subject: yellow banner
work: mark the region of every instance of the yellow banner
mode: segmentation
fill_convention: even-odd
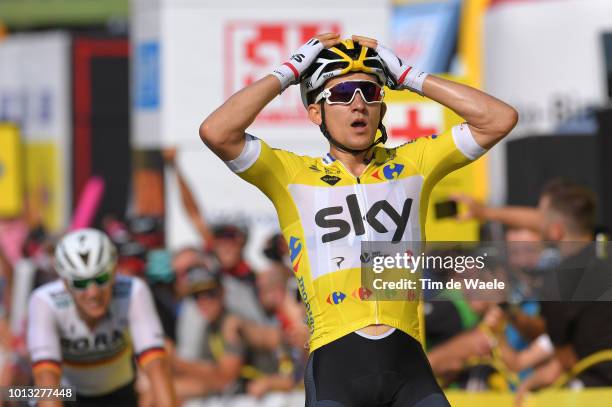
[[[612,388],[597,388],[577,390],[545,390],[535,393],[529,394],[522,405],[524,407],[610,407],[612,398]],[[515,407],[515,394],[507,392],[476,392],[454,391],[444,391],[452,407]]]
[[[15,217],[20,215],[23,210],[23,180],[22,153],[20,135],[17,127],[11,124],[5,123],[0,123],[0,217]]]
[[[27,196],[31,218],[34,222],[41,221],[49,231],[58,231],[62,226],[62,216],[65,205],[64,192],[64,187],[59,169],[60,165],[58,148],[51,142],[34,142],[26,144],[25,148],[26,160],[26,184]]]
[[[490,0],[467,0],[463,2],[458,43],[458,56],[465,69],[466,83],[472,86],[480,87],[482,80],[482,51],[484,47],[483,39],[484,19]]]

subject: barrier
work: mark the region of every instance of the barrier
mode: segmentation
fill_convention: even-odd
[[[574,390],[546,390],[528,395],[522,407],[609,407],[612,399],[612,387],[605,388]],[[276,393],[270,394],[258,400],[249,396],[215,397],[204,400],[196,400],[185,403],[185,407],[225,407],[229,406],[236,407],[304,407],[304,395],[303,390],[288,393]],[[457,390],[450,390],[445,393],[452,407],[515,407],[514,394],[509,392],[468,392]]]

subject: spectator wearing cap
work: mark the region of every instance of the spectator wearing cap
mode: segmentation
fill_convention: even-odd
[[[541,215],[540,225],[542,234],[547,240],[557,242],[560,263],[552,267],[552,271],[545,280],[544,285],[545,289],[553,289],[561,301],[541,301],[541,312],[546,324],[546,330],[554,345],[555,356],[547,363],[539,367],[519,388],[520,393],[549,385],[576,365],[578,361],[603,350],[612,349],[612,308],[610,303],[596,300],[601,292],[612,285],[609,270],[609,264],[598,257],[593,243],[596,207],[595,196],[590,190],[575,184],[556,181],[546,187],[541,197],[538,209]],[[572,385],[591,387],[612,385],[612,362],[603,362],[595,365],[579,375]]]
[[[175,276],[171,266],[171,255],[167,250],[159,249],[148,251],[146,259],[145,276],[152,293],[157,311],[166,337],[174,342],[176,341],[176,324],[180,299],[177,295],[175,288]]]
[[[555,354],[550,360],[542,364],[519,386],[517,400],[521,400],[525,393],[550,385],[576,365],[577,361],[604,349],[612,349],[612,308],[609,303],[592,301],[572,302],[568,300],[580,299],[580,289],[590,282],[588,277],[597,275],[596,286],[602,290],[610,286],[609,273],[596,273],[602,263],[598,260],[592,243],[595,229],[596,200],[593,192],[568,180],[554,178],[541,191],[538,207],[507,207],[493,208],[482,205],[467,196],[456,196],[455,199],[465,204],[468,210],[463,213],[462,219],[474,218],[485,221],[496,221],[515,228],[525,228],[539,233],[544,240],[555,242],[558,249],[555,256],[540,257],[540,263],[546,263],[554,273],[549,273],[543,284],[547,300],[552,299],[552,292],[565,301],[540,301],[542,319],[538,325],[542,327],[540,333],[547,333],[555,348],[549,351]],[[612,386],[612,361],[595,365],[580,375],[575,383],[580,386]],[[542,347],[542,353],[547,351]]]
[[[179,303],[177,310],[178,315],[176,324],[177,334],[177,353],[183,357],[189,359],[193,359],[200,358],[206,330],[206,320],[199,310],[195,299],[189,294],[191,289],[188,276],[191,270],[203,267],[210,269],[217,269],[216,264],[199,249],[195,247],[187,246],[175,252],[172,258],[172,267],[175,278],[174,287]]]
[[[247,240],[247,232],[243,229],[235,225],[229,223],[217,224],[213,229],[214,244],[208,249],[215,253],[220,262],[222,273],[233,277],[244,282],[251,284],[255,284],[255,275],[253,270],[244,259],[243,253]]]
[[[174,255],[172,263],[176,280],[175,286],[182,299],[177,324],[177,341],[178,353],[182,356],[188,358],[197,358],[201,356],[202,342],[204,341],[207,322],[204,315],[200,312],[193,298],[189,294],[189,282],[187,277],[192,269],[203,268],[219,272],[222,285],[224,289],[224,305],[231,312],[243,318],[261,323],[265,322],[265,315],[256,295],[254,288],[227,274],[221,274],[219,263],[214,255],[204,253],[195,247],[188,247],[181,250]]]
[[[258,298],[255,282],[255,273],[243,258],[243,250],[246,243],[247,235],[245,231],[235,225],[227,224],[219,224],[214,229],[215,242],[210,251],[218,259],[226,295],[226,304],[228,308],[246,319],[261,323],[266,321],[265,313]]]
[[[185,399],[223,393],[234,393],[237,389],[236,385],[243,363],[245,350],[244,345],[238,332],[239,321],[238,317],[227,310],[223,302],[224,292],[220,274],[202,267],[191,268],[187,274],[189,294],[197,304],[197,308],[208,322],[200,359],[183,359],[174,353],[173,358],[173,366],[177,393],[180,398]]]
[[[248,357],[248,363],[253,366],[246,389],[249,394],[256,397],[260,397],[271,391],[287,391],[291,389],[301,380],[307,356],[304,346],[308,339],[308,329],[304,322],[305,314],[303,307],[287,289],[288,276],[281,264],[273,263],[268,269],[258,274],[256,282],[260,301],[267,315],[267,323],[259,324],[249,321],[242,321],[240,331],[249,350]]]

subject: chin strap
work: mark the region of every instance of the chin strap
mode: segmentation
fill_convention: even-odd
[[[381,136],[376,140],[369,146],[363,149],[352,149],[340,143],[333,139],[327,128],[325,124],[324,101],[321,101],[321,113],[322,121],[320,127],[319,125],[320,130],[326,139],[333,145],[339,149],[345,152],[355,155],[362,153],[369,150],[373,147],[378,144],[382,144],[386,143],[387,139],[387,134],[386,129],[381,120],[377,129],[381,131]]]

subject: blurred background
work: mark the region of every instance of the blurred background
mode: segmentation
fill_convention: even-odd
[[[282,339],[258,374],[246,374],[231,394],[198,402],[225,405],[303,405],[300,387],[307,336],[303,318],[273,206],[258,190],[233,175],[200,141],[197,130],[203,119],[235,91],[267,74],[313,34],[330,31],[370,36],[392,47],[402,59],[424,71],[442,75],[486,91],[517,108],[521,120],[510,136],[483,158],[443,179],[432,193],[427,230],[429,240],[507,240],[505,227],[478,217],[459,222],[451,216],[436,216],[436,207],[458,192],[491,206],[520,205],[535,207],[546,183],[560,176],[592,191],[597,204],[595,231],[603,240],[612,223],[612,0],[312,0],[308,2],[225,0],[0,0],[0,312],[1,325],[0,385],[29,382],[29,371],[23,343],[27,297],[32,289],[54,278],[51,253],[57,237],[67,230],[87,226],[103,228],[120,248],[119,272],[143,277],[153,288],[167,335],[177,344],[177,354],[186,359],[199,359],[207,325],[190,288],[198,269],[217,270],[224,276],[225,306],[246,320],[277,329]],[[307,119],[295,86],[273,100],[248,131],[277,147],[316,157],[326,152],[325,139]],[[418,95],[390,91],[385,122],[392,146],[443,131],[462,121],[454,113]],[[455,389],[453,405],[511,405],[517,382],[492,368],[475,371],[464,363],[447,378],[447,387]],[[457,304],[439,315],[461,314],[461,325],[444,338],[463,334],[483,320],[491,308]],[[612,391],[571,396],[576,403],[602,404],[612,399]],[[551,397],[531,398],[531,405],[551,405]],[[471,209],[465,198],[458,203],[459,214]],[[260,378],[276,375],[288,380],[278,382]],[[472,394],[475,390],[486,392],[480,399]]]

